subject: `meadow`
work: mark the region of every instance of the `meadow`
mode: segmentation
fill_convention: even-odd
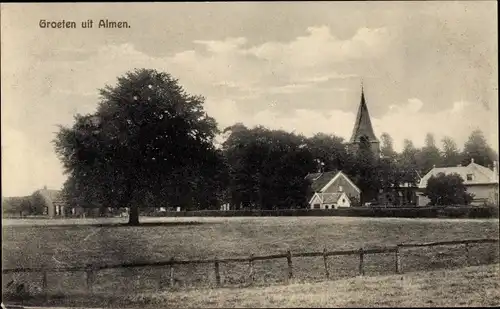
[[[349,307],[450,307],[460,306],[495,307],[500,306],[500,282],[498,264],[467,267],[450,270],[440,270],[425,272],[415,272],[402,275],[393,275],[374,277],[359,277],[330,281],[238,289],[224,288],[226,289],[149,293],[135,295],[127,299],[127,303],[131,303],[149,308],[159,308],[167,303],[169,308],[231,308],[308,307],[318,308]]]
[[[132,227],[119,225],[126,222],[126,218],[48,220],[37,219],[23,220],[3,220],[3,268],[26,267],[58,267],[79,266],[91,263],[101,264],[166,261],[173,257],[177,259],[201,259],[233,257],[247,257],[251,254],[258,255],[278,254],[290,250],[294,252],[322,251],[325,246],[329,250],[344,250],[394,245],[402,243],[491,238],[498,238],[499,230],[498,219],[414,219],[392,218],[316,217],[247,217],[243,218],[141,218],[144,226]],[[94,292],[98,294],[111,291],[115,294],[146,293],[156,293],[169,289],[169,267],[102,270],[97,273]],[[463,246],[444,247],[409,248],[402,251],[402,264],[404,272],[462,267],[467,265]],[[210,288],[214,286],[214,270],[212,264],[176,266],[174,290],[184,290]],[[48,275],[48,287],[51,295],[86,294],[85,272],[53,273]],[[255,262],[255,286],[268,286],[286,282],[287,270],[286,259]],[[319,257],[297,257],[293,259],[294,277],[293,283],[315,282],[325,280],[323,259]],[[223,263],[220,268],[222,287],[237,287],[248,286],[248,265],[244,263]],[[329,272],[332,280],[358,276],[358,256],[328,257]],[[365,256],[365,274],[369,276],[394,274],[394,254],[375,254]],[[498,260],[499,245],[485,244],[470,247],[471,265],[487,264]],[[26,282],[33,286],[41,286],[41,274],[2,275],[4,284],[13,279],[17,282]]]

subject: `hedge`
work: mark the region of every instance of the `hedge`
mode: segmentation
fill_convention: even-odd
[[[356,207],[350,208],[328,209],[294,209],[272,210],[227,210],[229,211],[215,210],[183,211],[178,212],[172,211],[149,213],[146,216],[163,217],[255,217],[278,216],[337,216],[360,217],[394,217],[417,218],[437,218],[441,217],[450,218],[498,218],[498,207],[481,207],[459,206],[450,206],[446,207],[408,207],[386,208]]]

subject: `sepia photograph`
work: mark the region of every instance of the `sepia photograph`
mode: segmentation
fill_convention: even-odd
[[[498,25],[496,1],[219,1],[209,2],[1,3],[1,111],[2,309],[207,308],[500,307],[498,80]]]

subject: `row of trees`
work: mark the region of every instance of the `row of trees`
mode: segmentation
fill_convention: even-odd
[[[70,203],[85,206],[130,207],[130,224],[138,224],[139,207],[179,206],[185,209],[203,209],[218,208],[220,204],[229,202],[234,206],[252,207],[261,209],[303,207],[309,194],[309,185],[303,177],[308,173],[323,170],[342,170],[354,180],[368,199],[379,189],[404,181],[416,183],[417,171],[425,172],[434,165],[451,165],[474,158],[480,164],[490,165],[495,155],[478,130],[473,133],[463,152],[459,152],[450,138],[444,139],[441,152],[436,146],[431,133],[422,149],[416,149],[409,140],[400,154],[394,151],[389,133],[382,136],[382,160],[377,160],[366,146],[352,156],[347,150],[345,140],[334,135],[318,134],[310,138],[279,130],[270,130],[263,127],[248,128],[241,124],[236,124],[220,132],[214,119],[203,110],[204,97],[188,95],[177,81],[166,73],[143,69],[133,71],[119,78],[116,87],[106,86],[101,92],[101,100],[95,113],[87,115],[76,115],[73,127],[61,127],[54,141],[56,151],[69,177],[62,190]],[[221,133],[228,134],[221,148],[214,146],[214,138]]]
[[[2,198],[2,214],[9,215],[22,216],[30,214],[43,214],[47,205],[44,199],[38,190],[31,195],[27,196],[15,197],[10,197]]]

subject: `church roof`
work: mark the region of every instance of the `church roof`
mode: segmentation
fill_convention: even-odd
[[[355,123],[350,141],[352,143],[358,142],[361,136],[367,136],[370,142],[378,141],[373,129],[370,118],[364,94],[363,88],[362,87],[361,97],[361,101],[358,110]]]

